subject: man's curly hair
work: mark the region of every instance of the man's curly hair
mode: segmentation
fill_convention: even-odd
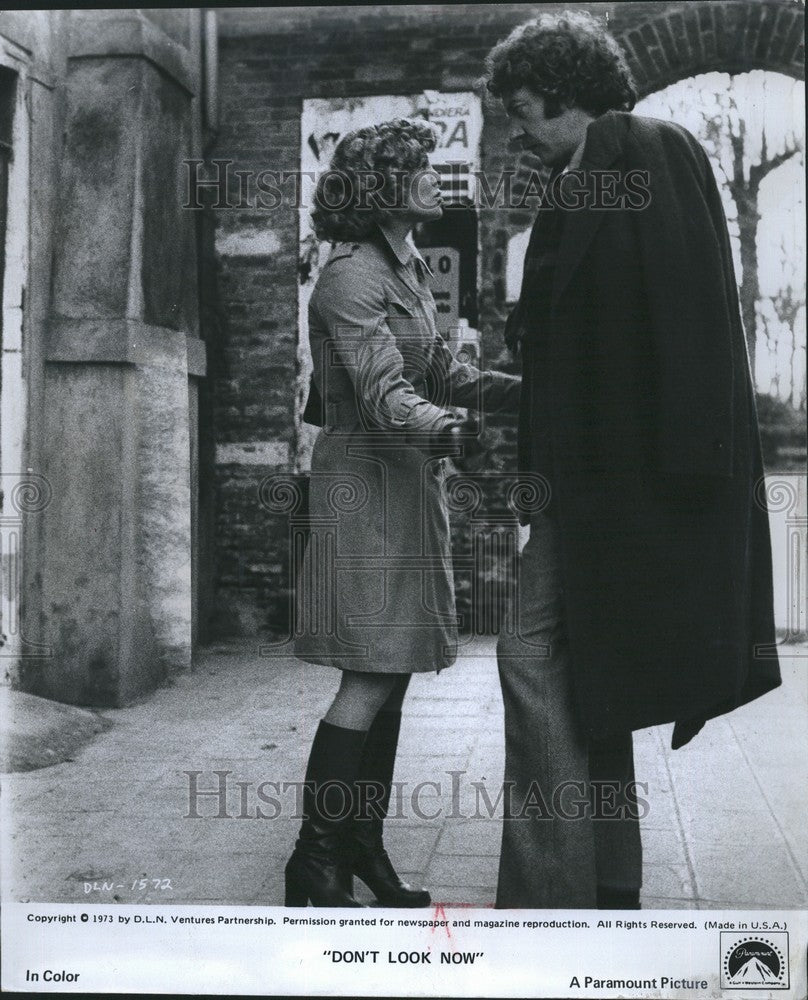
[[[637,100],[636,88],[624,56],[618,44],[594,17],[585,12],[565,11],[559,14],[546,13],[514,29],[509,36],[494,47],[486,58],[487,88],[496,97],[504,97],[523,87],[545,98],[545,116],[554,117],[560,114],[564,105],[578,106],[595,117],[611,109],[631,111]]]
[[[329,170],[319,177],[311,215],[315,232],[320,239],[334,241],[362,238],[373,232],[378,223],[404,204],[404,195],[409,175],[428,166],[428,155],[436,147],[436,130],[426,120],[396,119],[360,129],[345,135],[335,149]]]

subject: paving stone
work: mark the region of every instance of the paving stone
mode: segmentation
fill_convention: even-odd
[[[465,698],[454,698],[449,701],[438,701],[428,698],[424,698],[408,702],[408,712],[412,718],[416,715],[420,718],[432,716],[448,719],[452,718],[457,719],[461,717],[475,717],[481,714],[482,708],[480,700]]]
[[[696,901],[689,898],[670,898],[648,895],[644,888],[641,892],[641,906],[642,910],[678,910],[698,908]],[[642,918],[642,914],[638,914],[639,918]]]
[[[671,788],[654,788],[650,786],[648,790],[638,789],[638,793],[647,806],[646,814],[641,819],[642,828],[649,831],[657,829],[675,829],[681,827],[681,818],[678,804]]]
[[[338,673],[288,660],[261,660],[249,644],[235,644],[201,655],[193,672],[136,706],[103,713],[113,724],[67,761],[42,770],[3,776],[1,804],[6,845],[12,845],[13,864],[6,857],[2,872],[4,898],[62,902],[84,900],[84,878],[171,877],[175,900],[224,904],[279,905],[283,898],[283,868],[299,829],[299,818],[186,820],[188,785],[183,770],[228,771],[228,810],[236,816],[241,806],[236,781],[248,781],[249,814],[254,815],[257,785],[263,780],[302,781],[311,739],[338,683]],[[808,857],[807,797],[808,753],[803,755],[806,687],[805,660],[784,669],[784,687],[742,710],[709,723],[689,746],[670,751],[670,725],[635,733],[636,777],[648,782],[649,815],[641,822],[645,860],[643,906],[664,909],[805,906]],[[408,805],[404,818],[387,821],[387,843],[397,868],[428,886],[435,900],[450,906],[494,904],[500,830],[498,820],[470,820],[477,800],[473,782],[483,782],[494,802],[504,760],[502,709],[492,640],[477,641],[478,659],[462,656],[450,672],[413,677],[407,702],[395,780],[406,780],[408,795],[420,781],[438,780],[440,793],[423,786],[418,801],[429,818],[418,817]],[[451,770],[463,771],[459,801],[452,802]],[[87,904],[106,901],[96,892],[87,895]],[[199,807],[216,809],[216,799],[206,798]]]
[[[429,866],[428,873],[430,882],[450,886],[479,887],[496,883],[497,873],[496,859],[489,856],[477,856],[469,854],[449,855],[436,854]]]
[[[676,899],[695,899],[696,895],[695,888],[687,864],[643,864],[643,887],[645,892],[652,896]]]
[[[495,856],[498,861],[501,838],[501,823],[487,820],[473,821],[459,821],[447,820],[443,827],[437,849],[440,854],[462,854],[466,851],[478,856]]]
[[[661,865],[672,864],[678,866],[685,866],[687,862],[686,848],[681,833],[678,829],[671,829],[661,828],[649,830],[641,825],[641,834],[643,849],[643,864],[648,865]]]
[[[468,760],[468,772],[477,780],[484,778],[501,782],[504,777],[504,768],[505,760],[504,745],[500,747],[493,747],[489,745],[476,745]],[[504,744],[504,732],[502,736]]]
[[[403,869],[411,871],[425,871],[434,853],[440,833],[440,827],[425,828],[421,827],[400,828],[387,821],[385,825],[384,839],[386,847],[396,870]]]
[[[282,885],[283,873],[287,855],[263,854],[258,852],[240,853],[233,852],[227,859],[227,864],[223,866],[221,853],[190,856],[179,853],[166,856],[165,863],[169,865],[174,862],[182,874],[172,879],[173,899],[169,899],[166,892],[164,901],[194,902],[199,898],[213,898],[226,902],[235,895],[241,904],[259,902],[263,905],[282,905],[282,893],[275,898],[269,898],[265,888],[268,881]],[[158,902],[164,899],[159,890],[151,890],[148,902]],[[136,897],[132,893],[126,902],[134,902]]]
[[[428,887],[433,900],[433,906],[440,905],[456,907],[468,907],[493,908],[496,897],[496,885],[477,887],[463,887],[433,883],[429,883]]]
[[[464,781],[469,772],[465,757],[444,757],[436,756],[404,759],[397,761],[393,781],[403,784],[403,794],[410,794],[417,785],[425,781],[437,782],[443,792],[453,788],[453,782]]]
[[[728,907],[750,907],[757,903],[778,904],[785,908],[794,907],[804,908],[808,903],[808,893],[800,875],[789,857],[785,853],[740,839],[720,844],[704,844],[696,841],[691,845],[698,897],[724,902]]]

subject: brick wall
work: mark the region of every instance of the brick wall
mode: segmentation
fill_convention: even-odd
[[[753,0],[749,2],[686,2],[653,4],[639,3],[616,4],[610,24],[625,50],[642,97],[681,79],[711,71],[738,73],[757,68],[780,72],[800,78],[804,78],[804,57],[803,38],[804,12],[801,4],[789,2],[764,2]]]
[[[211,352],[215,416],[217,512],[215,530],[218,593],[215,630],[285,629],[288,601],[288,542],[284,517],[270,512],[258,500],[261,481],[278,472],[296,472],[295,382],[297,375],[297,209],[289,206],[270,212],[247,207],[215,212],[221,343]],[[529,6],[504,4],[351,8],[265,8],[219,9],[221,130],[210,157],[234,160],[233,170],[296,170],[299,166],[300,111],[303,98],[419,93],[423,90],[456,91],[474,89],[491,46],[534,12]],[[623,44],[643,95],[681,78],[714,69],[736,72],[758,67],[802,76],[802,8],[788,0],[773,2],[719,3],[611,3],[587,5],[593,12],[609,16],[611,28]],[[532,222],[530,212],[481,211],[479,321],[487,363],[507,369],[510,361],[501,340],[506,308],[504,274],[508,240]],[[480,164],[489,177],[515,165],[505,148],[510,129],[499,107],[485,105]],[[514,427],[489,421],[488,439],[494,469],[513,467]],[[486,490],[492,516],[502,512],[501,491]],[[464,520],[458,515],[455,532],[458,547],[468,546]],[[469,584],[458,580],[461,605],[466,606]]]

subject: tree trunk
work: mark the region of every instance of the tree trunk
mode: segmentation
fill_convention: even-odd
[[[730,129],[730,138],[733,155],[733,169],[730,181],[730,189],[737,208],[742,274],[740,290],[741,311],[748,347],[753,384],[755,379],[757,332],[756,327],[756,305],[759,295],[757,232],[760,217],[758,210],[758,191],[763,175],[752,166],[748,181],[744,174],[745,123],[741,119],[737,133]],[[763,155],[765,163],[765,142]]]
[[[753,191],[748,188],[740,197],[736,196],[738,215],[742,277],[740,292],[741,312],[746,335],[753,381],[755,376],[757,333],[757,322],[756,305],[760,295],[758,273],[757,230],[759,221],[757,188]]]

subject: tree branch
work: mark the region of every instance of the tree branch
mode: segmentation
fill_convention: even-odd
[[[764,178],[775,169],[782,165],[799,152],[799,148],[795,147],[790,149],[786,148],[782,153],[778,153],[756,165],[750,166],[750,186],[758,187]]]

